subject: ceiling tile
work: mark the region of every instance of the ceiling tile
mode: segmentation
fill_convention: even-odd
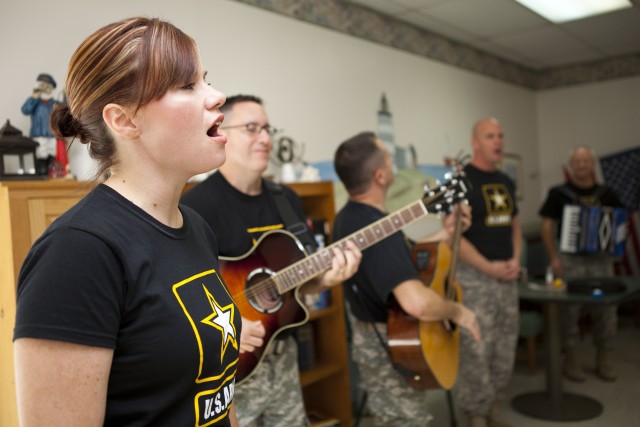
[[[522,29],[551,25],[550,23],[512,0],[459,0],[439,3],[425,9],[421,9],[421,13],[427,14],[432,17],[449,23],[453,26],[463,29],[480,37],[490,36]]]
[[[392,15],[398,12],[406,10],[406,6],[403,5],[392,0],[350,0],[350,2],[355,4],[379,11],[388,14]]]
[[[636,54],[640,52],[640,49],[637,42],[630,43],[622,43],[598,49],[605,55],[608,56],[618,56],[632,54]]]
[[[637,5],[632,8],[558,25],[553,24],[513,0],[351,0],[351,2],[370,8],[425,29],[430,32],[528,67],[539,69],[559,66],[640,52],[640,9]]]
[[[555,27],[547,27],[512,33],[489,38],[489,41],[503,47],[529,57],[536,58],[542,62],[546,62],[550,58],[558,58],[564,56],[579,56],[596,58],[601,56],[597,51],[584,44],[565,32]]]
[[[562,24],[560,27],[576,37],[582,40],[587,44],[604,52],[607,53],[619,50],[618,45],[624,45],[628,47],[635,46],[635,51],[640,51],[640,9],[636,8],[631,8],[594,17]]]
[[[401,4],[408,9],[419,9],[429,7],[435,4],[446,2],[454,1],[456,0],[389,0]]]
[[[476,48],[485,52],[488,52],[494,55],[511,61],[526,67],[538,69],[547,67],[547,64],[538,61],[534,58],[524,55],[520,52],[497,45],[485,39],[478,39],[468,42],[468,44]]]
[[[476,36],[456,27],[453,27],[445,22],[433,18],[418,11],[407,11],[403,13],[395,14],[396,18],[410,23],[422,28],[426,29],[431,32],[445,37],[454,40],[462,42],[468,42],[477,38]]]

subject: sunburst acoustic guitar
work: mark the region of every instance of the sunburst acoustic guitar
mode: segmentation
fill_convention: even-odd
[[[298,293],[300,286],[330,269],[333,256],[332,248],[346,249],[346,242],[350,240],[363,250],[427,215],[444,212],[454,203],[466,194],[465,183],[454,174],[450,180],[433,190],[427,190],[423,198],[396,211],[360,230],[310,255],[305,254],[304,248],[294,235],[286,231],[277,230],[265,233],[247,253],[238,257],[220,257],[219,263],[221,275],[243,317],[253,321],[260,320],[265,328],[264,344],[253,351],[241,353],[236,374],[236,382],[240,384],[250,377],[267,353],[269,347],[280,332],[301,325],[308,320],[309,314]]]

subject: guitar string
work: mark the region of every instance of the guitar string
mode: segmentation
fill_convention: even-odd
[[[422,215],[418,217],[414,216],[399,226],[390,220],[394,218],[404,220],[401,215],[404,212],[411,214],[410,209],[421,202],[417,201],[377,221],[361,230],[346,237],[313,254],[298,261],[269,277],[260,281],[250,288],[244,289],[238,294],[232,295],[236,304],[250,301],[251,297],[256,298],[268,291],[273,290],[275,285],[276,292],[279,296],[278,284],[274,277],[278,276],[285,277],[289,271],[293,271],[298,283],[290,288],[292,289],[314,278],[318,275],[329,269],[334,255],[330,249],[337,247],[343,250],[347,248],[346,243],[349,239],[362,250],[398,231],[415,220],[422,218]],[[358,241],[353,240],[357,234],[365,234],[369,230],[386,222],[391,222],[391,225],[398,227],[386,235],[371,242],[366,241],[364,245],[360,246]],[[300,282],[300,275],[295,273],[295,269],[310,261],[313,258],[320,258],[320,255],[328,255],[332,258],[329,262],[310,277],[305,278]],[[453,180],[448,183],[441,185],[438,192],[433,192],[433,194],[422,201],[427,215],[430,207],[441,200],[442,196],[449,193],[457,187],[457,182]]]
[[[332,248],[337,247],[343,250],[347,249],[346,242],[351,239],[360,249],[368,247],[402,228],[412,221],[420,218],[415,215],[404,223],[400,221],[394,223],[394,219],[403,220],[402,213],[406,212],[410,214],[412,209],[420,202],[414,202],[413,204],[401,210],[374,223],[370,226],[355,233],[307,257],[302,259],[280,271],[274,276],[287,277],[287,270],[295,272],[293,274],[298,281],[304,283],[330,268],[332,260],[334,256]],[[252,287],[244,290],[240,295],[245,296],[255,296],[273,288],[272,284],[275,284],[277,289],[277,280],[272,276],[260,281]],[[314,264],[320,265],[320,268],[312,267],[316,271],[310,275],[300,274],[295,273],[296,269],[304,264],[309,264],[313,265],[318,258],[320,261]],[[377,236],[373,232],[368,238],[367,235],[369,229],[378,227],[389,233],[383,237]],[[359,235],[363,237],[364,245],[355,238]],[[301,268],[302,272],[310,269]],[[238,298],[243,301],[246,298]]]
[[[295,269],[305,263],[311,263],[313,258],[320,258],[320,255],[329,255],[332,261],[334,255],[330,249],[336,247],[346,250],[346,242],[350,239],[354,239],[357,234],[364,234],[377,225],[383,225],[382,229],[386,229],[383,224],[391,222],[391,225],[397,227],[383,237],[374,238],[373,242],[367,241],[364,245],[360,246],[357,241],[352,240],[361,250],[374,244],[401,229],[408,224],[420,218],[425,215],[415,216],[411,218],[404,223],[397,224],[392,221],[393,218],[404,220],[402,216],[403,211],[411,214],[411,208],[420,203],[420,200],[392,214],[387,216],[365,228],[335,243],[324,249],[298,261],[290,266],[263,280],[233,296],[237,302],[242,302],[249,301],[251,297],[257,297],[267,291],[273,290],[275,285],[276,293],[279,295],[277,280],[274,279],[275,276],[286,277],[288,271],[295,271]],[[424,207],[428,210],[433,204],[441,199],[443,195],[449,193],[456,185],[449,184],[440,186],[440,191],[434,193],[423,201]],[[330,268],[331,263],[330,261],[310,277],[301,277],[305,279],[300,281],[300,276],[294,272],[293,274],[298,280],[297,285],[303,284]]]

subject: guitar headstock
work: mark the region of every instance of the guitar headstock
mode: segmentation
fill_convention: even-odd
[[[445,174],[445,182],[441,183],[437,182],[432,188],[425,186],[423,200],[425,207],[429,213],[445,215],[451,213],[456,205],[460,203],[467,203],[466,196],[471,189],[471,185],[461,168],[457,168],[453,171]]]

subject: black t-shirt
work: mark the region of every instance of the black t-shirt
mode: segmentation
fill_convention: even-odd
[[[411,255],[403,233],[399,231],[363,250],[363,256],[358,271],[345,285],[345,292],[355,317],[363,321],[386,322],[389,305],[393,289],[403,282],[412,279],[421,280],[411,260]],[[337,215],[334,222],[333,241],[336,241],[360,230],[372,223],[386,216],[386,214],[372,206],[352,201],[349,201]],[[352,283],[356,284],[359,295],[355,295]],[[366,309],[362,307],[362,303],[366,305]]]
[[[232,186],[221,173],[216,172],[187,192],[183,196],[181,202],[198,212],[210,226],[217,238],[220,256],[231,257],[238,257],[247,253],[261,236],[268,231],[286,229],[280,216],[272,196],[268,191],[264,182],[261,194],[253,196],[242,193]],[[305,222],[305,218],[299,198],[295,192],[286,186],[282,186],[286,197],[301,222]]]
[[[616,194],[610,187],[597,184],[589,188],[582,188],[575,186],[572,182],[568,182],[554,187],[549,190],[547,197],[544,202],[539,211],[540,216],[552,219],[558,221],[559,225],[557,228],[557,237],[560,237],[562,226],[562,220],[564,205],[603,206],[623,208],[624,206]]]
[[[220,256],[229,258],[240,257],[248,253],[263,234],[276,230],[285,230],[286,226],[281,218],[272,195],[267,188],[266,180],[263,180],[261,194],[253,196],[240,192],[227,181],[222,173],[216,172],[187,192],[183,196],[181,202],[195,210],[210,225],[217,239]],[[283,185],[282,189],[286,198],[300,222],[305,223],[306,220],[299,197],[294,191]],[[294,328],[286,328],[277,334],[276,339],[285,339],[293,334]],[[273,267],[266,260],[262,267]],[[294,256],[289,251],[286,256]],[[313,237],[309,237],[309,241],[313,241]]]
[[[500,171],[485,172],[468,163],[463,169],[472,186],[467,196],[470,205],[472,209],[472,222],[470,227],[463,235],[481,254],[489,260],[509,260],[513,255],[512,220],[518,215],[518,209],[515,197],[515,185],[509,177]]]
[[[171,426],[204,425],[229,426],[228,411],[233,395],[241,326],[238,310],[218,274],[216,239],[210,229],[196,213],[184,206],[180,207],[185,222],[179,230],[162,224],[108,186],[100,185],[53,223],[33,245],[20,271],[17,293],[17,312],[14,339],[29,337],[54,340],[115,349],[108,385],[105,426]]]

